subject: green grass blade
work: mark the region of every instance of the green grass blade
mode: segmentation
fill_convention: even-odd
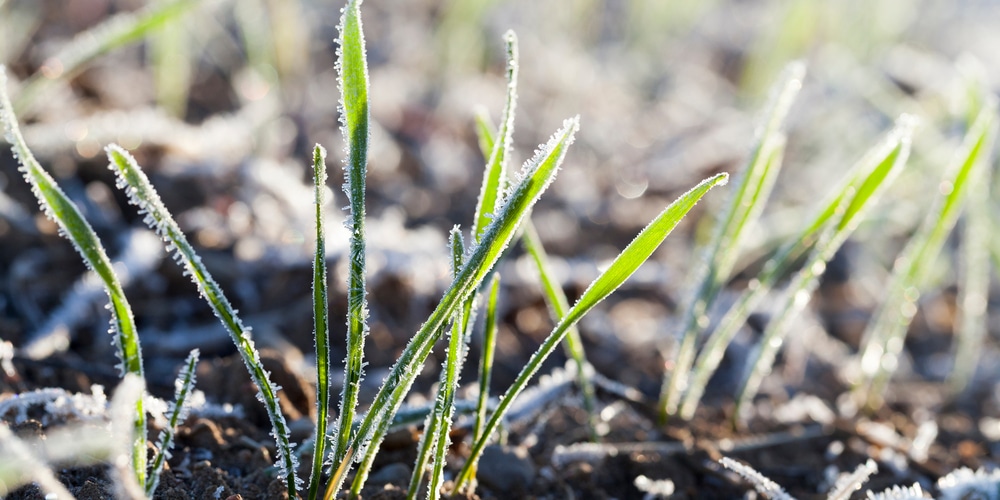
[[[17,99],[15,109],[21,112],[28,111],[40,95],[55,81],[75,75],[84,65],[100,55],[143,38],[154,30],[175,19],[182,13],[200,3],[194,0],[160,0],[136,12],[119,14],[79,34],[59,52],[45,62],[41,69],[29,78]]]
[[[483,152],[489,155],[477,205],[472,232],[474,242],[479,242],[482,232],[489,224],[491,215],[499,209],[499,197],[506,185],[506,167],[511,147],[515,111],[517,101],[518,48],[516,35],[510,30],[503,34],[507,53],[506,76],[507,84],[506,99],[499,131],[499,141],[490,141],[490,149]],[[490,127],[480,118],[478,126],[482,146],[483,134],[489,132]]]
[[[340,77],[342,129],[347,147],[347,181],[343,189],[350,201],[350,217],[348,228],[351,232],[350,253],[350,267],[348,280],[348,321],[347,358],[345,364],[345,378],[336,430],[337,434],[331,460],[336,465],[343,460],[352,437],[351,433],[363,371],[364,339],[368,331],[365,274],[366,267],[365,244],[365,184],[370,134],[369,125],[368,72],[365,57],[365,44],[360,13],[361,0],[351,0],[344,9],[340,25],[339,58],[337,65]]]
[[[970,181],[965,224],[961,243],[962,253],[958,301],[959,311],[956,328],[957,334],[954,349],[954,368],[949,378],[951,389],[955,394],[964,391],[974,376],[987,332],[985,313],[989,291],[990,271],[989,267],[991,222],[990,187],[992,183],[992,165],[988,163],[974,173],[979,177]],[[970,78],[969,93],[969,108],[982,109],[988,92],[979,79]],[[975,116],[971,116],[967,124],[970,128],[974,124]]]
[[[425,419],[424,431],[418,444],[417,458],[415,462],[406,496],[407,500],[413,500],[417,498],[430,458],[432,449],[436,441],[437,435],[437,428],[440,422],[436,412],[437,404],[437,400],[435,400],[435,405]]]
[[[484,329],[484,335],[479,370],[479,392],[476,411],[476,418],[473,431],[473,441],[478,440],[483,434],[488,409],[489,395],[489,390],[495,353],[497,329],[497,305],[500,286],[500,275],[494,275],[491,284],[486,306],[486,315]],[[476,464],[473,464],[473,476],[474,478]]]
[[[855,394],[870,408],[880,407],[884,390],[896,366],[908,327],[916,310],[921,288],[925,285],[931,266],[956,222],[969,191],[969,185],[983,177],[976,171],[986,167],[991,154],[997,130],[996,102],[992,99],[980,112],[949,167],[928,215],[895,262],[886,297],[874,319],[865,331],[861,358],[861,380]]]
[[[19,169],[30,186],[43,212],[59,226],[61,234],[69,239],[88,267],[98,275],[109,298],[111,315],[111,328],[121,376],[131,373],[144,380],[141,349],[132,311],[123,289],[104,248],[97,235],[75,205],[37,161],[28,147],[20,131],[7,89],[6,68],[0,64],[0,117],[13,153],[20,163]],[[141,396],[136,403],[135,428],[136,439],[133,445],[132,463],[138,484],[144,487],[146,466],[145,413]]]
[[[857,164],[821,206],[816,217],[806,225],[796,238],[767,263],[761,273],[724,316],[717,327],[711,334],[696,362],[689,386],[682,402],[679,414],[684,419],[692,418],[710,377],[718,367],[728,346],[748,317],[777,282],[796,261],[815,248],[824,231],[838,233],[851,230],[859,223],[864,211],[888,183],[884,181],[897,173],[897,159],[908,149],[914,123],[912,118],[903,116],[886,138],[869,151]]]
[[[473,445],[466,463],[455,482],[455,492],[459,491],[471,478],[473,467],[514,400],[565,336],[568,330],[595,306],[613,292],[647,260],[694,205],[714,186],[725,183],[728,179],[728,174],[719,174],[703,181],[675,201],[639,233],[637,237],[626,247],[603,273],[595,279],[529,360],[511,386],[501,398],[497,407],[484,429],[483,433]]]
[[[183,119],[186,113],[189,90],[191,86],[193,67],[193,56],[187,22],[166,22],[159,26],[149,37],[148,48],[153,69],[157,104],[174,116]]]
[[[440,491],[444,478],[443,472],[446,459],[454,409],[455,394],[458,386],[458,376],[464,361],[467,345],[466,341],[475,294],[472,294],[461,311],[457,312],[450,335],[447,358],[439,390],[438,403],[434,413],[440,422],[436,430],[434,462],[428,486],[428,499],[435,500],[440,497]],[[451,243],[454,271],[455,278],[464,263],[464,248],[461,233],[456,225],[451,234]]]
[[[316,245],[314,254],[313,277],[313,303],[317,382],[317,417],[314,438],[313,460],[308,493],[308,498],[315,499],[321,486],[323,465],[326,454],[330,399],[330,376],[329,315],[325,235],[323,211],[327,177],[326,168],[326,149],[317,144],[313,153],[314,205]]]
[[[521,240],[532,257],[542,282],[544,295],[554,320],[557,324],[569,308],[569,301],[561,287],[556,284],[552,275],[548,257],[534,227],[533,223],[530,219],[525,222]],[[574,326],[569,330],[564,344],[568,356],[576,362],[578,383],[581,389],[585,409],[593,418],[596,405],[595,389],[588,373],[590,368],[578,329]],[[495,141],[491,125],[485,115],[479,114],[476,117],[478,139],[483,153],[494,147]],[[591,436],[596,437],[591,419]]]
[[[117,145],[110,145],[107,150],[111,168],[118,178],[118,185],[128,195],[130,203],[137,206],[145,216],[145,222],[161,236],[173,252],[175,260],[183,266],[203,297],[229,333],[259,391],[258,395],[265,406],[272,426],[272,433],[277,443],[278,467],[287,483],[289,494],[294,497],[299,481],[296,475],[297,461],[289,441],[289,430],[277,400],[277,388],[270,380],[269,375],[262,366],[249,329],[245,327],[228,300],[163,204],[157,192],[129,153]]]
[[[474,248],[461,272],[431,314],[400,355],[377,394],[373,403],[360,425],[348,455],[352,459],[357,456],[363,456],[352,490],[352,496],[356,498],[366,478],[378,449],[392,420],[393,414],[398,410],[436,340],[443,334],[445,323],[463,303],[480,285],[515,235],[519,226],[533,205],[552,181],[579,127],[579,118],[572,118],[527,162],[515,186],[504,197],[503,207],[492,220],[479,244]],[[340,476],[332,486],[332,491],[339,491],[344,476]]]
[[[797,62],[788,66],[778,84],[773,90],[748,163],[736,180],[728,205],[718,221],[715,234],[706,249],[705,258],[693,280],[698,285],[682,316],[681,342],[673,359],[673,368],[663,382],[658,410],[661,421],[677,412],[682,394],[686,388],[690,370],[694,360],[698,335],[707,327],[707,312],[728,278],[738,257],[744,230],[755,223],[762,212],[781,167],[785,140],[780,128],[801,86],[805,73],[804,64]]]
[[[186,419],[189,399],[193,391],[196,378],[195,370],[200,354],[198,349],[194,349],[189,354],[175,382],[175,395],[170,412],[167,426],[161,431],[156,448],[156,454],[150,462],[147,482],[145,488],[146,497],[152,498],[158,486],[162,470],[166,460],[171,455],[170,451],[176,431],[180,423]]]

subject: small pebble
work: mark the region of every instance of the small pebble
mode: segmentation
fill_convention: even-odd
[[[477,477],[479,482],[493,489],[504,492],[526,490],[533,482],[536,472],[535,466],[530,460],[527,453],[524,449],[507,446],[491,445],[485,449],[479,462]]]

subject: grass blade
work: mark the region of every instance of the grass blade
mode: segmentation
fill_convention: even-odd
[[[342,131],[347,145],[347,180],[343,188],[350,201],[350,218],[347,226],[351,233],[348,290],[348,320],[347,358],[345,362],[345,377],[336,429],[337,434],[331,459],[333,463],[340,463],[346,454],[352,435],[352,428],[363,371],[364,339],[368,331],[365,274],[366,265],[365,248],[365,183],[370,133],[369,127],[368,72],[365,57],[365,44],[360,14],[361,0],[351,0],[344,9],[340,25],[339,58],[337,65],[340,78]]]
[[[489,388],[492,375],[492,370],[496,344],[497,326],[497,304],[500,286],[500,275],[494,275],[490,287],[487,304],[482,351],[479,370],[479,392],[476,411],[476,418],[473,431],[473,441],[478,440],[483,434],[489,399]],[[475,464],[473,464],[473,476],[475,475]]]
[[[6,69],[0,64],[0,117],[13,153],[20,163],[19,169],[38,200],[42,211],[59,226],[61,235],[69,239],[88,267],[95,272],[102,282],[110,302],[111,326],[120,375],[133,374],[140,380],[144,379],[141,350],[133,314],[118,277],[102,244],[93,229],[74,204],[36,160],[21,134],[10,98],[7,92]],[[144,487],[146,466],[145,412],[141,396],[136,402],[134,419],[135,435],[132,450],[132,464],[138,484]]]
[[[52,469],[36,456],[29,445],[21,440],[13,433],[5,422],[0,422],[0,450],[3,450],[3,458],[0,462],[0,496],[6,496],[21,485],[32,481],[36,483],[46,498],[56,498],[71,499],[75,498],[57,479]]]
[[[506,167],[511,147],[515,111],[517,102],[518,48],[516,35],[511,31],[507,31],[504,36],[507,55],[506,60],[506,78],[507,82],[506,99],[499,131],[499,141],[488,140],[489,149],[482,150],[488,159],[475,214],[472,232],[474,242],[479,242],[482,232],[489,224],[491,215],[499,209],[499,196],[503,191],[507,182]],[[491,129],[484,117],[478,117],[478,126],[482,147],[488,144],[482,140]]]
[[[189,355],[175,383],[175,395],[167,425],[161,432],[158,441],[154,458],[150,462],[147,483],[145,487],[146,496],[152,498],[157,488],[166,459],[170,457],[170,450],[178,425],[186,418],[188,409],[187,404],[189,397],[192,393],[195,382],[195,369],[200,354],[198,349],[193,349]]]
[[[480,437],[473,445],[466,463],[456,479],[455,492],[459,491],[471,478],[473,465],[478,459],[512,403],[544,361],[562,340],[569,329],[594,307],[614,291],[648,259],[680,221],[705,193],[716,185],[723,184],[728,180],[728,174],[719,174],[703,181],[671,204],[655,219],[626,247],[603,273],[595,279],[529,360],[511,386],[503,396]]]
[[[861,357],[861,382],[854,392],[870,409],[880,406],[884,389],[896,367],[907,329],[916,311],[921,288],[925,285],[932,262],[937,256],[957,220],[971,183],[978,181],[983,177],[978,171],[987,167],[997,132],[996,101],[992,100],[982,108],[948,169],[931,209],[921,226],[896,260],[888,288],[886,299],[864,333]]]
[[[391,422],[435,342],[443,333],[444,324],[462,304],[468,296],[478,288],[513,238],[521,222],[534,204],[552,181],[579,126],[578,117],[564,121],[564,126],[526,164],[514,188],[508,191],[502,208],[492,220],[479,244],[474,248],[461,272],[431,314],[400,355],[377,394],[372,405],[359,426],[349,458],[359,454],[363,457],[352,487],[351,497],[358,496],[383,438]],[[333,491],[339,491],[342,476],[333,486]]]
[[[686,305],[682,318],[681,340],[669,376],[664,379],[658,409],[661,421],[676,413],[694,360],[698,336],[707,326],[707,312],[728,278],[737,259],[744,230],[754,224],[762,212],[781,167],[785,139],[780,128],[801,86],[805,73],[805,65],[797,61],[787,67],[779,83],[774,89],[762,124],[757,131],[757,138],[747,165],[740,173],[726,209],[718,221],[713,239],[706,248],[705,259],[697,271],[694,282],[698,284],[692,300]]]
[[[41,69],[29,78],[18,97],[15,108],[20,112],[28,111],[42,93],[53,83],[59,79],[72,77],[87,63],[99,56],[114,49],[134,42],[144,37],[154,30],[171,21],[191,7],[200,4],[194,0],[161,0],[133,13],[122,13],[110,18],[98,25],[79,34],[59,52],[45,62]]]
[[[289,441],[289,430],[277,400],[277,388],[270,380],[269,375],[262,366],[249,328],[245,327],[228,300],[163,204],[158,194],[130,154],[116,144],[106,148],[111,168],[118,178],[118,186],[125,191],[131,204],[136,205],[145,216],[145,222],[163,238],[178,263],[183,266],[203,297],[229,333],[259,391],[258,395],[265,406],[272,426],[272,434],[276,440],[278,457],[278,467],[287,483],[289,494],[294,497],[298,486],[296,477],[297,461]]]
[[[317,417],[314,438],[313,460],[308,493],[308,498],[313,499],[317,497],[321,485],[323,464],[326,455],[328,415],[330,403],[330,378],[329,313],[327,279],[325,232],[323,217],[327,176],[326,169],[326,150],[321,146],[316,144],[313,154],[314,201],[316,245],[314,254],[313,277],[313,303],[317,382]]]
[[[799,234],[796,238],[767,263],[761,273],[726,314],[710,336],[697,360],[687,392],[684,396],[679,415],[686,420],[692,418],[710,377],[718,367],[728,346],[748,317],[771,289],[796,261],[814,249],[825,231],[835,233],[851,230],[857,225],[869,203],[875,200],[885,185],[884,181],[896,172],[897,160],[908,149],[914,123],[912,118],[903,116],[888,136],[865,155],[852,169],[841,185],[833,190],[827,201],[821,204],[818,214]]]

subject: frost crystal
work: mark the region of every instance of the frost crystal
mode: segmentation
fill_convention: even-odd
[[[937,486],[941,494],[940,499],[945,500],[976,499],[995,499],[1000,498],[1000,470],[996,469],[988,472],[983,469],[979,469],[974,472],[968,468],[964,467],[954,471],[938,480]]]
[[[720,464],[741,476],[753,485],[755,489],[766,498],[773,500],[795,500],[778,485],[751,467],[724,456],[719,460]]]
[[[895,486],[878,493],[868,492],[866,497],[870,500],[922,500],[928,498],[924,493],[918,482],[909,487]]]

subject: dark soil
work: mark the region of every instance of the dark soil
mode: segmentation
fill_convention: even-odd
[[[474,34],[447,34],[445,8],[420,1],[401,6],[370,0],[363,7],[372,77],[374,136],[368,186],[371,327],[361,401],[370,401],[392,362],[448,284],[444,233],[455,223],[470,224],[482,168],[469,108],[484,103],[497,117],[503,89],[499,33],[512,26],[523,39],[517,143],[522,160],[566,115],[583,110],[583,133],[555,185],[535,210],[535,219],[570,297],[579,295],[598,269],[667,203],[706,175],[740,167],[761,98],[737,80],[753,59],[750,45],[775,7],[752,2],[724,2],[670,29],[642,31],[616,1],[570,17],[529,1],[492,9],[471,23]],[[479,466],[478,498],[657,498],[639,488],[637,478],[673,481],[676,498],[744,498],[753,489],[716,461],[724,456],[744,461],[800,499],[824,498],[838,476],[873,458],[880,467],[865,489],[919,483],[932,492],[935,480],[958,467],[996,467],[1000,434],[996,338],[991,336],[972,387],[956,397],[946,390],[955,318],[955,272],[925,294],[907,340],[905,356],[880,410],[864,414],[849,404],[844,376],[892,260],[916,218],[905,213],[921,203],[900,195],[878,220],[913,219],[883,231],[864,228],[829,267],[828,274],[740,428],[731,426],[734,383],[767,315],[756,315],[730,350],[694,420],[657,425],[654,408],[687,275],[720,196],[699,206],[643,271],[580,325],[590,361],[605,381],[598,385],[597,444],[592,444],[580,395],[572,386],[508,427],[504,442],[488,449]],[[278,69],[283,83],[257,102],[245,95],[247,64],[237,39],[231,5],[218,6],[196,52],[188,108],[170,123],[171,134],[145,135],[131,148],[255,336],[298,444],[310,437],[314,415],[309,152],[316,141],[339,153],[333,62],[337,5],[302,4],[308,38],[291,48],[309,56]],[[286,490],[273,467],[276,455],[266,414],[231,342],[180,269],[161,254],[147,270],[138,271],[126,288],[140,328],[150,394],[170,401],[176,372],[191,348],[201,349],[196,386],[213,405],[232,405],[229,415],[196,411],[182,424],[155,499],[283,498]],[[21,209],[0,212],[0,339],[16,348],[8,370],[0,370],[0,400],[45,387],[89,394],[96,383],[111,395],[118,381],[101,293],[83,300],[78,311],[55,315],[73,297],[84,268],[71,247],[40,214],[9,153],[0,153],[0,187]],[[101,154],[66,129],[76,119],[101,146],[143,126],[137,118],[102,129],[86,119],[102,112],[151,110],[154,102],[145,44],[101,57],[22,120],[30,145],[87,214],[113,258],[130,248],[124,236],[143,223],[117,190]],[[790,121],[788,165],[762,227],[763,240],[796,228],[787,212],[803,212],[826,191],[834,166],[853,161],[891,120],[850,83],[830,76],[837,69],[816,41],[815,70]],[[502,319],[491,391],[501,394],[552,327],[544,301],[519,247],[499,267],[503,278]],[[990,25],[973,11],[939,13],[933,22],[920,16],[901,34],[877,47],[869,71],[892,83],[892,99],[922,104],[938,82],[916,69],[903,72],[895,51],[922,40],[940,42],[934,53],[909,56],[945,65],[963,46],[948,27]],[[39,26],[8,65],[20,81],[39,67],[53,44],[136,2],[88,1],[93,17],[59,8],[64,2],[0,2],[0,9],[33,11]],[[363,496],[367,499],[404,498],[421,429],[397,430],[386,439]],[[106,465],[66,466],[56,476],[80,499],[110,498],[113,488]],[[0,414],[21,438],[38,439],[67,422],[36,406],[24,419]],[[345,237],[331,246],[331,318],[345,317]],[[439,346],[417,380],[410,403],[430,400],[444,352]],[[469,423],[460,418],[453,432],[447,479],[461,467],[469,447]],[[67,336],[69,347],[40,357],[23,352],[29,341],[45,331]],[[756,241],[755,253],[726,292],[738,292],[774,245]],[[462,35],[482,43],[481,51],[454,55],[435,44]],[[481,339],[476,333],[461,381],[474,386]],[[842,135],[821,128],[837,109],[857,126]],[[344,325],[336,318],[331,328],[335,361],[345,358]],[[33,484],[6,495],[10,500],[44,498]],[[347,204],[338,191],[340,173],[331,167],[334,208]],[[567,358],[560,351],[541,372],[562,371]],[[949,138],[952,131],[938,114],[930,125]],[[209,130],[206,119],[224,120],[222,133]],[[995,335],[997,322],[992,300],[987,318]],[[549,15],[557,21],[550,33],[539,19]],[[343,214],[331,208],[329,225],[337,226]]]

